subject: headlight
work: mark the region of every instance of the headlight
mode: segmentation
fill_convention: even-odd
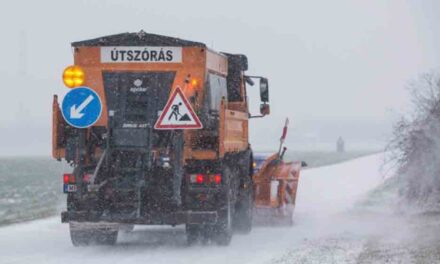
[[[70,88],[71,88],[77,87],[83,85],[85,79],[85,75],[83,70],[81,67],[73,65],[66,68],[63,73],[63,81],[66,86]]]

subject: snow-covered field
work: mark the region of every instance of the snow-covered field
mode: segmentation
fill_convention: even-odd
[[[386,208],[376,208],[377,200],[373,204],[366,202],[372,197],[366,194],[383,183],[384,178],[379,169],[382,163],[382,153],[331,166],[303,171],[300,181],[294,227],[255,227],[250,235],[235,235],[230,246],[199,245],[188,247],[185,242],[185,236],[183,227],[138,227],[131,233],[119,235],[117,246],[93,246],[85,248],[76,248],[71,245],[67,226],[60,223],[59,217],[8,226],[0,228],[0,263],[173,263],[336,263],[410,263],[418,261],[422,263],[435,263],[438,259],[440,250],[435,251],[439,241],[435,238],[440,228],[435,218],[418,220],[403,218],[394,214]],[[378,189],[391,192],[389,188]],[[383,195],[382,197],[393,197],[393,195]]]
[[[62,176],[64,172],[70,172],[72,169],[64,162],[58,162],[53,159],[42,157],[0,157],[0,226],[17,222],[31,220],[52,216],[60,210],[65,203],[65,196],[62,192]]]

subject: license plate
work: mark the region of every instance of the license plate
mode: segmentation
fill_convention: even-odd
[[[77,191],[77,187],[76,185],[68,184],[64,184],[64,188],[63,189],[64,193],[76,192]]]

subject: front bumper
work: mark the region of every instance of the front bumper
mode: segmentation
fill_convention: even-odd
[[[75,222],[99,222],[116,223],[127,224],[150,225],[167,225],[190,224],[216,224],[218,217],[217,211],[182,211],[170,213],[157,213],[146,216],[137,217],[129,215],[117,214],[104,214],[94,211],[65,211],[61,213],[61,219],[62,223]]]

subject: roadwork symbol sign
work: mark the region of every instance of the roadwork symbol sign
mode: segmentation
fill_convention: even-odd
[[[169,99],[158,119],[154,127],[155,129],[162,130],[187,129],[199,129],[203,128],[202,124],[188,101],[180,88],[181,87],[177,87]]]
[[[62,114],[66,122],[70,125],[77,128],[86,128],[92,126],[100,118],[102,110],[102,105],[101,100],[97,93],[91,89],[87,87],[79,87],[69,91],[64,98],[62,104]]]

